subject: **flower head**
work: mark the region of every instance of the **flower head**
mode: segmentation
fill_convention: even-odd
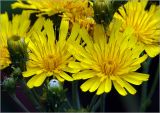
[[[44,81],[47,77],[52,77],[57,79],[62,82],[65,80],[70,81],[74,80],[65,72],[71,71],[76,72],[76,70],[72,69],[67,66],[69,62],[73,61],[75,60],[68,51],[68,46],[67,42],[70,41],[75,40],[78,34],[78,29],[80,29],[80,27],[78,24],[74,24],[73,27],[72,31],[70,36],[68,38],[68,35],[69,21],[65,19],[67,18],[62,19],[59,32],[59,37],[55,35],[52,21],[48,20],[45,21],[44,19],[40,17],[37,21],[40,21],[36,23],[41,23],[42,27],[36,27],[33,29],[42,29],[43,26],[44,27],[43,31],[39,30],[35,30],[28,43],[28,47],[30,51],[29,54],[29,59],[27,62],[27,71],[23,72],[23,76],[26,77],[34,76],[28,81],[28,83],[27,84],[29,88],[41,86]],[[58,37],[58,40],[56,40],[56,37]]]
[[[5,67],[9,66],[10,62],[11,63],[9,54],[8,50],[7,41],[8,39],[14,36],[17,36],[22,38],[23,36],[23,38],[27,36],[27,33],[29,29],[30,22],[29,17],[30,13],[25,11],[20,15],[15,15],[13,16],[11,21],[9,21],[9,18],[7,13],[1,14],[0,15],[0,24],[2,29],[0,29],[0,44],[1,42],[0,47],[0,69],[4,69]],[[22,21],[23,19],[23,23]]]
[[[147,58],[147,54],[140,57],[141,52],[143,51],[143,47],[138,44],[136,40],[132,36],[132,32],[134,31],[130,28],[127,28],[124,32],[124,33],[119,32],[119,29],[121,25],[121,22],[117,21],[115,21],[111,34],[108,41],[105,32],[102,26],[100,25],[96,25],[94,29],[94,36],[92,41],[92,39],[88,34],[86,30],[82,29],[80,30],[80,34],[85,42],[86,42],[86,46],[84,47],[75,42],[69,47],[69,50],[73,55],[79,62],[73,62],[69,63],[69,67],[72,68],[79,70],[79,72],[74,74],[73,73],[73,78],[78,80],[79,79],[89,79],[85,82],[81,86],[82,91],[86,92],[87,91],[93,92],[97,90],[97,95],[101,94],[105,92],[110,92],[113,83],[114,86],[117,91],[122,95],[127,95],[126,89],[131,94],[136,94],[136,90],[128,83],[136,84],[134,85],[140,85],[143,81],[147,81],[149,76],[146,74],[135,72],[139,67],[140,69],[140,63],[141,63]]]
[[[43,14],[53,15],[59,13],[59,14],[61,13],[68,17],[72,23],[74,22],[78,22],[83,26],[84,26],[89,29],[89,26],[94,24],[93,15],[93,7],[92,9],[91,5],[88,5],[89,1],[87,0],[37,0],[28,0],[24,2],[21,0],[19,0],[11,6],[14,8],[21,8],[28,9],[37,10]]]
[[[137,38],[140,43],[141,41],[141,45],[145,45],[145,50],[150,57],[154,57],[158,54],[160,53],[160,45],[159,47],[160,39],[159,41],[160,33],[160,7],[155,5],[151,5],[149,9],[147,10],[145,10],[148,0],[139,0],[141,1],[135,0],[131,0],[128,2],[123,6],[119,8],[119,12],[115,13],[114,17],[118,19],[122,20],[123,24],[121,30],[122,31],[123,31],[129,26],[133,28],[134,30],[134,34],[136,38]]]

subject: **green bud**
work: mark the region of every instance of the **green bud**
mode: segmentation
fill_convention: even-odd
[[[3,82],[4,89],[10,92],[11,92],[15,91],[16,85],[16,80],[15,82],[14,78],[10,77],[10,78],[5,79]]]
[[[27,45],[24,40],[24,38],[20,38],[19,36],[13,36],[11,37],[7,40],[8,48],[10,55],[11,60],[14,65],[21,68],[23,70],[24,70],[25,64],[27,60],[28,56],[27,49]]]
[[[109,25],[113,18],[113,16],[120,6],[121,6],[127,2],[127,0],[94,0],[93,4],[94,14],[94,18],[96,22],[96,23],[105,25],[107,27]]]
[[[96,0],[93,5],[94,11],[94,17],[95,21],[99,24],[103,24],[107,23],[108,24],[110,20],[110,15],[111,11],[110,13],[110,7],[112,3],[112,1],[110,0]]]
[[[13,71],[10,76],[17,77],[22,74],[21,70],[18,66],[17,68],[13,67],[12,66]]]
[[[56,79],[53,79],[49,81],[48,86],[48,90],[52,92],[53,93],[57,93],[63,90],[63,87],[61,83]]]

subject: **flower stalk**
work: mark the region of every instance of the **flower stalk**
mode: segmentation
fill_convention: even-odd
[[[148,84],[146,81],[142,86],[142,91],[141,100],[140,111],[143,112],[146,110],[146,104],[148,106],[146,103],[144,106],[144,102],[145,103],[147,99],[147,95],[148,91],[147,92]],[[145,73],[148,73],[149,72],[149,68],[152,60],[150,59],[152,58],[148,58],[147,61],[146,60],[143,64],[142,62],[142,69],[144,70],[141,70]],[[147,103],[148,103],[148,102],[147,101]]]
[[[20,109],[21,107],[23,111],[28,112],[30,111],[22,104],[24,103],[21,103],[21,102],[17,97],[15,94],[16,93],[12,93],[8,95],[16,102],[16,104],[20,106]]]
[[[99,98],[96,103],[92,106],[91,111],[91,112],[95,112],[99,107],[101,103],[101,98]]]
[[[78,110],[80,109],[80,103],[78,89],[78,83],[79,82],[75,81],[73,82],[72,83],[72,102],[73,100],[72,104],[73,102],[73,107]]]
[[[102,94],[100,98],[101,98],[101,105],[100,106],[101,112],[105,112],[105,108],[106,106],[105,103],[106,105],[105,101],[106,103],[105,97],[106,99],[106,94]]]
[[[24,80],[21,80],[20,82],[23,87],[24,88],[22,88],[25,93],[27,96],[28,98],[29,96],[29,98],[33,104],[35,106],[36,110],[40,111],[44,111],[41,106],[40,104],[33,95],[33,94],[30,89],[26,86],[26,84]]]
[[[93,106],[94,106],[97,101],[99,96],[98,96],[95,94],[92,98],[92,99],[89,106],[89,110],[90,112]]]
[[[140,109],[141,112],[145,112],[147,108],[151,103],[151,99],[153,95],[154,91],[155,92],[158,81],[159,73],[159,65],[158,67],[155,74],[153,83],[151,87],[151,89],[148,94],[147,96],[147,91],[148,93],[147,88],[148,84],[146,82],[142,87],[142,97]],[[146,65],[146,68],[149,68],[149,65],[151,63],[151,59],[149,59],[147,63],[148,65]],[[147,72],[147,69],[146,70]]]

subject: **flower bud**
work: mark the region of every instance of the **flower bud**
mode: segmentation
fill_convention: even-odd
[[[17,68],[13,67],[12,66],[13,70],[13,71],[11,75],[12,76],[16,77],[22,74],[21,70],[18,66]]]
[[[94,9],[94,17],[95,21],[99,24],[108,23],[109,21],[109,20],[110,14],[109,16],[110,12],[109,13],[110,8],[109,10],[111,4],[111,0],[96,0],[94,3],[93,7]]]
[[[63,90],[63,87],[61,83],[56,79],[53,79],[49,81],[48,86],[48,90],[52,92],[53,93],[57,93]]]
[[[4,89],[10,92],[14,91],[16,86],[16,80],[15,82],[14,78],[10,77],[10,78],[5,79],[3,82]]]
[[[7,40],[8,48],[10,55],[11,60],[13,64],[19,67],[23,70],[22,68],[24,65],[28,57],[27,49],[27,45],[24,40],[25,39],[18,37],[20,36],[13,36],[11,37]]]
[[[123,0],[125,1],[121,0],[123,1],[119,0],[121,1],[115,0],[95,0],[93,4],[94,14],[94,18],[96,22],[96,23],[106,25],[104,26],[108,26],[112,20],[113,18],[113,16],[120,6],[126,3],[128,1]]]

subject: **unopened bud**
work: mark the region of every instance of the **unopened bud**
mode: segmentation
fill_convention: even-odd
[[[3,82],[4,89],[10,92],[14,91],[16,86],[16,80],[15,82],[14,78],[10,77],[10,78],[5,79]]]
[[[10,56],[12,63],[16,65],[17,67],[17,65],[21,67],[20,65],[22,65],[25,61],[26,63],[26,61],[28,57],[27,49],[27,45],[24,40],[24,38],[20,38],[19,36],[13,36],[11,37],[7,40],[8,48],[10,55]]]
[[[96,0],[94,3],[93,7],[94,9],[94,17],[95,21],[99,24],[107,23],[110,21],[108,20],[111,12],[110,13],[110,8],[112,7],[110,7],[112,3],[112,0]]]
[[[11,76],[16,76],[14,77],[21,75],[21,73],[22,73],[20,68],[18,66],[17,68],[13,67],[11,68],[13,68],[13,72],[12,72]]]
[[[56,79],[53,79],[49,81],[48,86],[48,90],[52,92],[52,93],[56,93],[62,91],[63,89],[63,87],[61,83]]]

